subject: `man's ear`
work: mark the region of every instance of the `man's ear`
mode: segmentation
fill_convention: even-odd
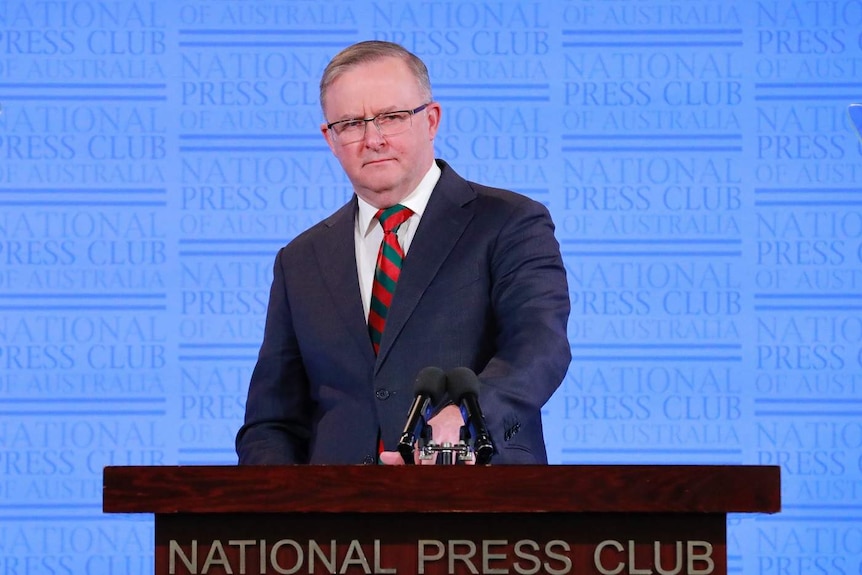
[[[337,155],[335,149],[335,143],[332,138],[332,133],[330,129],[328,129],[326,124],[321,124],[320,127],[321,132],[325,139],[332,153]]]
[[[429,139],[433,140],[434,139],[439,128],[442,112],[441,106],[437,102],[433,102],[427,106],[426,110],[429,126]]]
[[[861,140],[862,138],[862,103],[855,103],[849,105],[848,112]]]

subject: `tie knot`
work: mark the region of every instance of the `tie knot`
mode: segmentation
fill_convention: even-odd
[[[399,226],[407,220],[414,213],[408,208],[400,204],[397,204],[389,208],[379,210],[375,216],[382,226],[384,233],[397,232]]]

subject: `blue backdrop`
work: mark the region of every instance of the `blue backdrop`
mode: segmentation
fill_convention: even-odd
[[[522,192],[550,206],[565,256],[573,308],[569,331],[574,357],[568,377],[545,411],[550,458],[556,463],[780,464],[785,508],[778,516],[730,518],[729,571],[754,575],[861,574],[862,558],[862,148],[847,119],[847,104],[862,100],[862,2],[765,0],[451,1],[226,0],[17,2],[0,1],[0,512],[0,572],[7,574],[119,574],[152,572],[152,519],[100,514],[103,465],[231,464],[248,381],[259,345],[274,254],[281,245],[349,199],[352,190],[319,133],[318,77],[329,58],[351,42],[372,38],[398,41],[427,61],[443,117],[437,152],[468,178]]]

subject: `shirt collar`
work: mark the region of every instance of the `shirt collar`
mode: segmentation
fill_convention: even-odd
[[[435,161],[415,189],[399,203],[412,210],[420,219],[425,210],[431,194],[441,175],[441,170]],[[361,198],[357,196],[358,204],[358,211],[356,219],[358,229],[364,237],[370,232],[375,221],[374,217],[379,210]]]

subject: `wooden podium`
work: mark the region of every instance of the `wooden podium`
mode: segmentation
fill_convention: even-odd
[[[421,574],[722,575],[727,572],[726,513],[774,513],[780,510],[780,468],[776,466],[551,466],[437,466],[109,467],[105,467],[103,508],[106,513],[155,513],[155,571],[156,575],[277,574]]]

